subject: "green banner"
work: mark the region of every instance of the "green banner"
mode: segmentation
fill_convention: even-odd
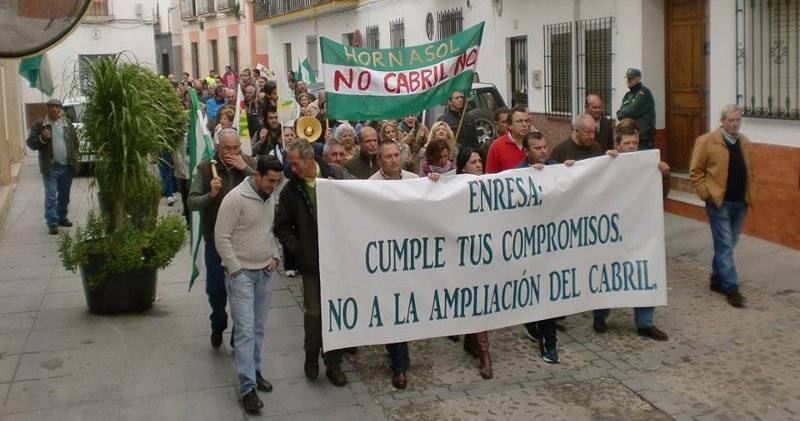
[[[445,101],[454,90],[469,93],[477,61],[485,23],[480,23],[450,37],[432,43],[404,48],[380,49],[355,48],[337,43],[325,37],[320,38],[323,73],[326,83],[328,118],[344,120],[371,120],[400,117],[417,113]]]

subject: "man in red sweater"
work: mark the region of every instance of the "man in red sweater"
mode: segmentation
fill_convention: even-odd
[[[523,139],[528,135],[530,128],[528,121],[528,115],[525,107],[513,107],[508,114],[508,131],[502,136],[493,141],[487,155],[486,173],[497,173],[509,169],[516,168],[526,157],[522,145]]]

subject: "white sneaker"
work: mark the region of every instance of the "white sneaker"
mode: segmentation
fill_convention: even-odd
[[[297,276],[297,272],[294,270],[289,270],[285,271],[285,276],[288,277],[293,277]]]
[[[175,196],[174,195],[170,195],[172,196],[167,197],[167,204],[168,206],[172,206],[175,204],[176,200]]]

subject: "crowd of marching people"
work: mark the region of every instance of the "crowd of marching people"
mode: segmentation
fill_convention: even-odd
[[[325,94],[288,75],[289,89],[299,107],[299,118],[292,125],[281,125],[278,115],[278,93],[274,76],[246,68],[237,74],[228,65],[226,72],[192,80],[187,72],[178,80],[169,76],[186,107],[190,108],[189,89],[195,89],[215,146],[214,158],[201,161],[194,176],[189,178],[185,148],[165,157],[162,172],[166,202],[172,206],[176,190],[181,196],[188,223],[191,211],[201,211],[205,249],[206,291],[211,309],[211,346],[220,348],[230,312],[232,321],[231,345],[235,352],[244,410],[255,414],[263,405],[255,391],[269,392],[273,387],[261,373],[260,353],[269,301],[269,285],[281,265],[288,277],[303,274],[305,374],[310,379],[318,378],[320,356],[325,366],[327,379],[336,387],[348,384],[341,366],[343,354],[358,352],[353,348],[322,353],[316,179],[404,180],[423,176],[436,183],[442,176],[480,175],[527,167],[540,171],[553,164],[571,165],[582,159],[637,151],[641,147],[653,148],[651,116],[642,101],[653,99],[637,92],[618,113],[618,124],[603,114],[603,100],[597,95],[586,96],[585,112],[574,118],[568,139],[547,139],[533,125],[532,114],[526,107],[500,108],[495,113],[496,139],[480,144],[474,122],[465,110],[467,99],[462,91],[450,94],[444,115],[427,128],[418,114],[384,121],[336,121],[327,119]],[[556,318],[525,324],[526,334],[539,344],[540,358],[547,363],[558,364]],[[489,332],[449,337],[477,360],[481,378],[493,378]],[[715,258],[711,289],[726,295],[735,307],[744,303],[727,266],[728,255],[723,250]],[[408,384],[409,350],[407,343],[386,344],[391,363],[391,385],[401,390]],[[635,308],[636,334],[662,342],[669,336],[654,325],[654,307]],[[243,92],[251,154],[243,153],[240,133],[235,127],[237,88]],[[726,142],[739,138],[736,106],[725,107],[721,118]],[[744,178],[734,180],[739,201],[745,198],[748,174],[745,158],[731,164],[744,169]],[[597,334],[606,333],[609,310],[594,310],[593,327]],[[629,88],[641,93],[641,72],[630,68],[627,75]],[[658,166],[668,191],[669,166],[661,161]],[[705,193],[720,195],[712,187]]]

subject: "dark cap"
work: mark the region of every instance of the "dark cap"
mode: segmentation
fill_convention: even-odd
[[[62,107],[62,105],[61,101],[55,98],[50,98],[46,103],[47,106],[55,106]]]
[[[642,75],[641,70],[640,70],[636,68],[628,68],[626,72],[625,77],[628,78],[641,77]]]

